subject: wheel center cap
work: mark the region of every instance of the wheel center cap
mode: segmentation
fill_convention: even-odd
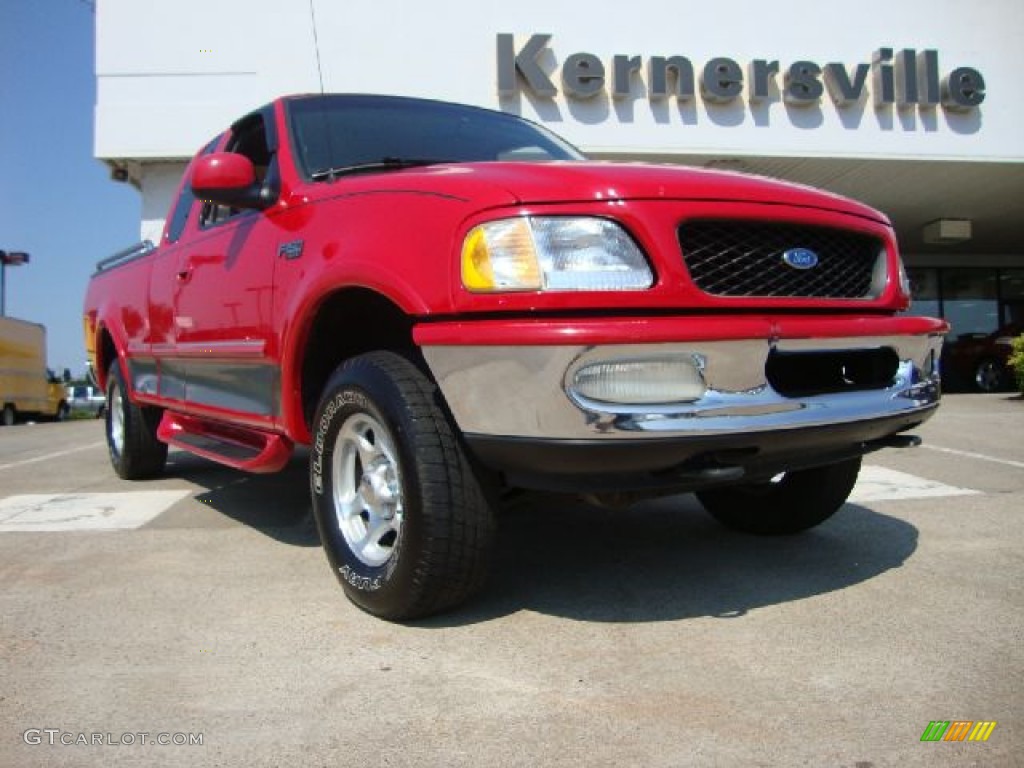
[[[364,471],[360,481],[360,491],[364,500],[377,514],[386,519],[391,519],[394,515],[393,503],[396,496],[388,463],[384,460],[375,463]]]

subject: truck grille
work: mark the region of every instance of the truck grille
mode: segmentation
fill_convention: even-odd
[[[684,259],[693,281],[703,291],[711,295],[737,297],[822,298],[858,299],[876,297],[884,290],[885,258],[883,243],[875,237],[850,231],[785,223],[720,220],[687,221],[679,227],[678,236]],[[799,269],[787,264],[782,255],[792,249],[806,249],[815,253],[819,261],[813,268]]]

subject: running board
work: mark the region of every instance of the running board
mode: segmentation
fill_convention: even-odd
[[[276,434],[240,428],[171,412],[164,411],[157,433],[158,439],[172,446],[222,464],[253,473],[269,473],[278,471],[288,463],[293,451],[293,443],[286,437]]]

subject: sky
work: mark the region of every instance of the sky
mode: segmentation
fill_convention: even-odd
[[[84,373],[86,360],[82,330],[82,305],[88,280],[97,261],[139,240],[141,205],[139,194],[131,185],[110,181],[108,167],[93,157],[95,92],[94,15],[90,3],[80,0],[0,0],[0,250],[28,252],[30,263],[6,269],[6,315],[46,325],[49,366],[59,372],[68,367],[74,376]]]

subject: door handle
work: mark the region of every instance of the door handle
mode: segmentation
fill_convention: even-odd
[[[178,271],[176,275],[178,282],[182,283],[186,283],[191,279],[192,275],[192,269],[187,269],[182,271]]]

